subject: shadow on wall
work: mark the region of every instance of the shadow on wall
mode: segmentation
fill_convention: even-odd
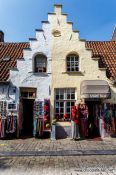
[[[71,136],[71,127],[69,126],[56,126],[56,139],[61,139],[70,138]]]

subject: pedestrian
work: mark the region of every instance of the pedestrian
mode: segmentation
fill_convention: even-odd
[[[71,112],[71,117],[72,115],[71,119],[71,123],[72,133],[72,139],[74,139],[75,140],[80,138],[79,125],[79,119],[78,110],[78,106],[73,106]]]

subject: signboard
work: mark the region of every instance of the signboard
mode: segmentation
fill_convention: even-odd
[[[110,94],[106,94],[108,93],[104,94],[92,93],[88,94],[90,93],[81,95],[81,98],[108,98]]]

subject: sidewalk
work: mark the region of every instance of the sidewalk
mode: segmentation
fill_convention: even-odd
[[[109,154],[113,154],[112,153],[116,155],[116,138],[108,138],[103,140],[99,139],[92,140],[84,140],[74,141],[69,139],[65,139],[52,141],[49,139],[41,139],[30,138],[26,139],[22,139],[6,140],[0,140],[0,155],[2,155],[2,153],[6,153],[6,155],[9,153],[14,154],[15,153],[19,154],[24,152],[26,154],[27,152],[27,156],[30,152],[30,154],[35,155],[40,154],[37,152],[39,152],[45,156],[45,153],[49,155],[53,154],[57,154],[54,152],[59,152],[59,154],[64,153],[62,152],[69,154],[67,155],[78,154],[76,153],[80,154],[88,152],[88,154],[92,153],[93,154],[105,154],[105,151],[107,151],[106,154],[109,152]],[[99,152],[96,152],[97,151]],[[110,152],[111,151],[113,152]]]

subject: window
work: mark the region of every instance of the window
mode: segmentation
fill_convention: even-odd
[[[74,106],[75,102],[75,89],[73,88],[67,88],[63,89],[56,89],[55,92],[55,117],[59,120],[63,121],[65,120],[70,121],[71,117],[71,107]]]
[[[66,59],[67,63],[67,71],[70,72],[78,72],[79,70],[79,59],[78,55],[72,54],[71,54],[67,56],[67,61]]]
[[[42,55],[37,55],[34,60],[35,64],[34,63],[35,68],[35,72],[46,72],[47,63],[47,59],[46,56],[41,54]]]

